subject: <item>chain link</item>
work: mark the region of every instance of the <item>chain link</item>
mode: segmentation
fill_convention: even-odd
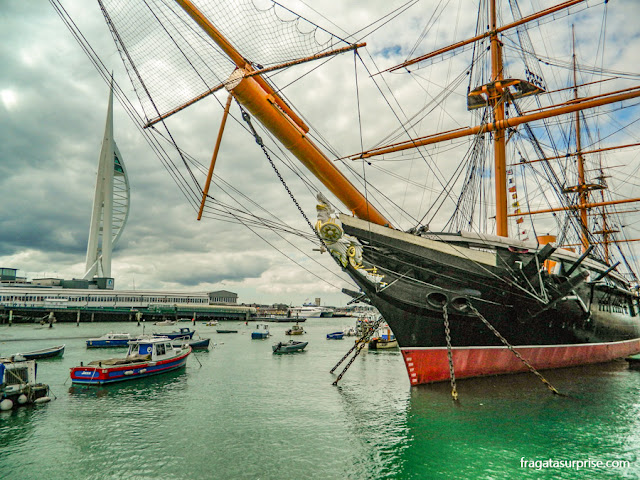
[[[557,395],[563,395],[525,359],[513,347],[482,315],[469,301],[467,304],[475,315],[479,318],[514,355],[535,375],[544,383],[551,392]]]
[[[447,346],[447,351],[448,357],[451,386],[452,391],[451,392],[454,401],[458,401],[458,396],[455,375],[453,360],[451,340],[450,333],[450,327],[447,308],[445,304],[443,307],[444,327]]]
[[[364,347],[366,346],[369,339],[383,321],[383,317],[380,317],[372,327],[366,332],[365,332],[361,338],[357,339],[354,345],[344,357],[333,368],[330,373],[332,373],[349,355],[355,348],[356,352],[339,375],[333,383],[334,386],[338,384],[338,383],[354,361]]]
[[[265,145],[264,144],[262,139],[253,126],[250,115],[246,112],[242,106],[238,103],[242,116],[243,120],[247,123],[250,130],[255,139],[256,143],[260,146],[269,162],[292,200],[303,217],[320,242],[320,244],[326,247],[325,243],[301,207],[291,191],[271,158]]]

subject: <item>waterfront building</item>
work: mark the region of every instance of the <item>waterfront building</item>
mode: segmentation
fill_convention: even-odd
[[[218,291],[211,292],[208,294],[209,298],[209,302],[213,304],[237,304],[238,294],[224,290],[220,290]]]

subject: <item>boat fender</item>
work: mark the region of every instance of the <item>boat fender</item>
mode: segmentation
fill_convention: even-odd
[[[17,399],[17,402],[22,405],[26,403],[28,399],[26,395],[25,394],[21,394]]]
[[[5,411],[9,410],[13,408],[13,401],[9,399],[5,399],[0,402],[0,409],[1,411]]]
[[[47,402],[51,401],[51,397],[45,396],[44,396],[34,400],[34,403],[37,404],[47,403]]]

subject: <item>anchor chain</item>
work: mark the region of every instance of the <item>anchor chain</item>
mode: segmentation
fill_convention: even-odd
[[[308,225],[319,240],[322,246],[326,248],[326,244],[301,207],[291,191],[271,158],[265,145],[264,144],[262,139],[255,129],[251,121],[251,117],[245,110],[240,103],[238,103],[243,119],[247,124],[256,142],[262,149],[267,159],[277,175],[290,197]]]
[[[451,394],[454,401],[458,401],[458,395],[455,376],[454,366],[453,361],[451,340],[450,331],[450,327],[447,309],[445,304],[443,308],[444,325],[446,342],[447,344],[447,350],[449,366],[450,377],[451,385]]]
[[[558,390],[523,357],[513,347],[482,315],[469,301],[467,304],[471,310],[494,334],[526,367],[544,383],[553,394],[564,396]]]
[[[356,349],[355,353],[343,370],[332,384],[336,386],[340,380],[349,368],[366,344],[368,340],[373,334],[383,320],[383,317],[380,317],[368,332],[356,341],[354,345],[344,357],[334,367],[330,373],[331,373],[343,362],[354,349]]]

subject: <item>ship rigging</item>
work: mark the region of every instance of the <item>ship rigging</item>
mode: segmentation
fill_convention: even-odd
[[[617,133],[610,125],[589,131],[585,122],[603,116],[616,125],[616,109],[632,107],[640,96],[639,75],[591,66],[581,69],[573,46],[569,61],[535,53],[548,40],[542,35],[533,40],[533,27],[557,25],[565,15],[599,12],[604,39],[610,3],[570,0],[523,16],[520,1],[481,0],[474,36],[385,69],[370,69],[357,52],[365,46],[323,31],[325,43],[317,42],[318,26],[305,33],[295,15],[285,22],[274,11],[282,6],[272,1],[265,10],[250,1],[232,2],[236,10],[204,1],[170,0],[133,5],[117,0],[98,0],[144,112],[139,124],[158,134],[157,125],[167,128],[162,140],[174,145],[192,180],[175,177],[200,214],[207,211],[207,201],[224,206],[208,193],[222,133],[232,99],[256,121],[308,169],[351,215],[338,213],[336,203],[319,194],[318,219],[311,241],[327,249],[389,323],[399,341],[412,385],[456,378],[524,371],[511,346],[535,368],[553,368],[605,361],[640,350],[640,315],[633,255],[624,255],[625,226],[615,206],[636,203],[640,198],[608,190],[610,171],[596,154],[614,147],[599,147],[600,139]],[[376,146],[350,155],[337,155],[292,106],[266,73],[350,50],[371,76],[408,76],[419,83],[426,69],[446,57],[471,52],[471,60],[452,83],[460,87],[469,78],[464,102],[472,117],[471,126],[460,127],[459,117],[441,104],[452,95],[454,85],[445,85],[435,103],[418,110]],[[193,176],[190,159],[179,149],[164,120],[223,87],[229,94],[205,185]],[[404,211],[401,203],[377,195],[365,173],[374,169],[391,172],[384,162],[396,166],[405,160],[422,160],[432,176],[435,197],[410,202],[421,206],[418,216]],[[272,55],[280,50],[253,45],[243,28],[253,28],[257,39],[260,14],[289,27],[279,33],[304,39],[292,56]],[[437,135],[414,134],[436,111],[459,122],[457,126]],[[451,168],[442,168],[430,159],[445,145],[468,147]],[[159,72],[149,56],[161,44],[167,66]],[[365,172],[351,180],[336,164],[341,163],[351,175],[356,161]],[[606,82],[617,85],[607,93],[587,94],[588,86],[600,88]],[[546,74],[547,66],[563,66],[566,78]],[[281,222],[269,220],[268,226],[293,231]],[[604,80],[578,78],[578,73],[604,76]],[[259,133],[252,129],[253,136],[269,157]],[[295,197],[276,168],[276,172],[295,201]],[[417,185],[409,169],[407,183]],[[630,86],[621,84],[626,78],[636,82]],[[227,209],[230,216],[247,214]]]

